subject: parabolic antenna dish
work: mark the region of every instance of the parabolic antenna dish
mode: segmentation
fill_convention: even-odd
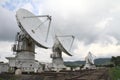
[[[95,57],[90,51],[87,56],[87,57],[89,61],[89,63],[94,64],[94,57]]]
[[[46,48],[52,47],[52,42],[50,41],[46,41],[46,37],[48,30],[48,26],[42,25],[42,21],[37,17],[34,17],[36,16],[27,10],[23,9],[19,9],[16,13],[16,17],[20,26],[19,26],[23,32],[24,32],[30,36],[36,44],[37,45],[40,47],[44,48],[48,49]]]
[[[74,36],[70,35],[65,35],[63,36],[57,36],[56,39],[59,43],[59,47],[61,50],[62,51],[67,54],[67,55],[72,56],[72,54],[71,50],[74,40]]]

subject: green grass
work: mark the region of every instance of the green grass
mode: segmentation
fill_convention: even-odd
[[[120,67],[116,67],[112,68],[109,70],[111,78],[113,79],[111,80],[120,80]]]

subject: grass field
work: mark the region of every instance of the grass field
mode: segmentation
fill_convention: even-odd
[[[112,68],[109,70],[111,78],[113,79],[111,80],[120,80],[120,67],[116,67]]]

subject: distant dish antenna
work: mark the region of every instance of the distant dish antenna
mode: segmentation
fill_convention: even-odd
[[[84,68],[85,69],[95,69],[96,67],[95,68],[94,59],[95,57],[90,51],[87,56],[85,58],[86,62]]]
[[[46,48],[52,47],[52,43],[51,45],[50,42],[47,42],[50,28],[51,20],[51,16],[47,15],[44,15],[36,16],[30,12],[24,9],[19,9],[16,14],[16,17],[19,24],[19,26],[23,32],[27,34],[36,44],[37,45],[40,47],[44,48],[48,49]],[[46,26],[44,26],[44,23],[47,21],[49,21],[49,24]],[[39,18],[46,18],[46,20],[42,22]]]
[[[62,52],[63,52],[68,55],[71,56],[72,56],[71,51],[72,46],[75,38],[73,35],[65,35],[59,36],[61,35],[56,35],[55,37],[55,41],[53,47],[52,48],[53,54],[51,54],[52,62],[52,67],[57,71],[59,71],[65,68],[66,68],[64,64],[64,62],[62,56]]]

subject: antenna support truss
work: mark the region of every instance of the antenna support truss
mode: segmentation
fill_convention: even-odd
[[[46,20],[38,26],[35,30],[37,30],[42,24],[48,20],[49,20],[48,28],[45,41],[46,43],[47,41],[50,29],[51,21],[52,20],[51,16],[47,15],[40,15],[38,16],[32,16],[22,17],[25,18],[30,18],[43,17],[47,17],[47,20]],[[36,31],[32,30],[33,33],[36,33],[34,32]]]

